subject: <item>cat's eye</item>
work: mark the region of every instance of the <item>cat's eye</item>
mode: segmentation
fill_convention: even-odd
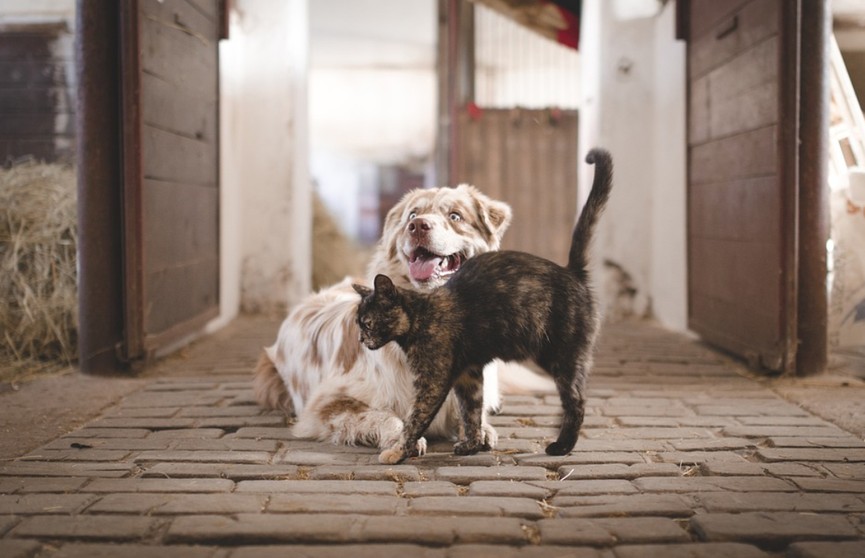
[[[452,221],[457,222],[461,221],[462,217],[460,213],[453,211],[455,212],[451,212],[449,216]]]
[[[416,218],[417,216],[417,212],[415,211],[411,211],[408,216],[408,220],[410,221]]]

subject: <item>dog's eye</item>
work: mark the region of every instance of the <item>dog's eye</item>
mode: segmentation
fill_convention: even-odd
[[[410,221],[417,217],[417,212],[415,211],[411,211],[408,216],[408,220]]]
[[[461,221],[462,220],[462,216],[457,212],[451,212],[449,216],[452,221],[457,222]]]

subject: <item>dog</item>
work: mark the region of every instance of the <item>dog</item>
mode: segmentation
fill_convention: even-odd
[[[410,414],[415,397],[413,378],[404,353],[395,345],[373,352],[362,347],[358,340],[360,334],[355,320],[359,296],[352,287],[353,279],[347,278],[342,282],[312,295],[293,308],[281,325],[275,343],[264,350],[255,369],[254,388],[257,401],[265,408],[280,410],[297,418],[292,430],[296,436],[339,444],[390,448],[402,435],[405,417]],[[491,199],[472,186],[463,184],[453,188],[418,189],[408,193],[386,214],[381,241],[376,246],[367,271],[370,282],[377,274],[387,274],[401,287],[422,291],[431,291],[443,285],[465,261],[481,253],[498,250],[512,218],[511,208],[506,203]],[[457,401],[450,395],[426,431],[429,436],[453,438],[459,434],[460,414]],[[495,430],[486,422],[486,413],[501,406],[496,362],[484,368],[483,430],[493,446],[496,440]],[[427,441],[420,439],[418,450],[423,453]]]

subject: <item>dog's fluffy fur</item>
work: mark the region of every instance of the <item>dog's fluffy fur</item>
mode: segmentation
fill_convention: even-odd
[[[347,278],[343,282],[318,292],[296,306],[282,324],[275,343],[265,349],[256,369],[254,385],[257,400],[264,408],[279,409],[298,418],[293,431],[298,436],[336,443],[391,447],[399,438],[415,398],[412,375],[403,352],[394,343],[374,352],[362,348],[355,319],[359,297],[351,287],[352,280]],[[369,282],[378,274],[388,274],[399,286],[426,291],[442,286],[463,261],[480,253],[497,250],[511,219],[511,209],[507,204],[490,199],[470,185],[410,191],[387,215],[383,228],[383,236],[376,248],[368,269]],[[459,406],[451,394],[427,431],[427,435],[453,438],[459,433]],[[498,381],[495,363],[484,369],[484,406],[487,410],[499,407]],[[484,428],[494,443],[495,431],[485,423]]]

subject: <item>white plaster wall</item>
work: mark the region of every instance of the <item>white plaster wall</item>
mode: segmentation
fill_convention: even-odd
[[[637,315],[651,315],[673,329],[684,330],[686,326],[685,233],[685,78],[684,45],[675,42],[673,4],[668,4],[659,16],[627,20],[616,20],[611,3],[600,0],[587,0],[583,3],[581,76],[583,96],[581,104],[580,141],[580,159],[592,147],[598,145],[608,148],[614,157],[615,168],[614,189],[597,234],[594,263],[603,310],[608,313],[616,286],[603,270],[602,260],[607,259],[619,265],[630,275],[637,292],[631,311]],[[581,164],[581,201],[585,197],[593,175],[593,168]]]
[[[70,26],[74,26],[75,0],[0,0],[0,23],[22,22],[20,23],[69,20]]]
[[[311,277],[311,188],[308,174],[306,95],[308,48],[307,0],[270,1],[266,0],[236,0],[232,5],[230,37],[220,45],[221,99],[221,211],[220,216],[221,314],[207,329],[213,330],[230,321],[240,310],[280,312],[310,291]]]

